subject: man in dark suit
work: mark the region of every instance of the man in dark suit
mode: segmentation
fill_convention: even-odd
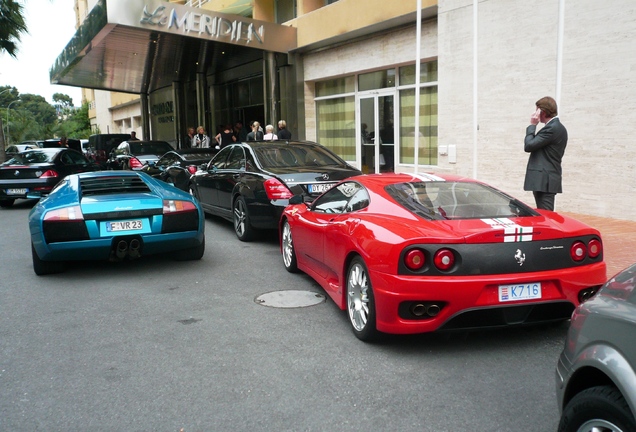
[[[524,143],[524,151],[530,154],[527,166],[524,186],[524,190],[533,192],[537,207],[541,209],[554,210],[555,195],[562,192],[562,171],[561,162],[566,148],[568,137],[567,131],[558,118],[557,105],[555,100],[550,97],[544,97],[536,102],[536,111],[531,117],[531,125],[527,127]],[[543,128],[536,132],[537,123],[545,123]]]
[[[278,128],[279,130],[277,135],[280,140],[291,140],[291,133],[286,127],[286,121],[284,120],[279,120],[278,124]]]

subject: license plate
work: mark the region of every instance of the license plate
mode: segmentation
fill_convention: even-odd
[[[124,231],[139,230],[143,229],[143,225],[141,220],[130,220],[132,221],[109,222],[106,223],[107,231],[110,232]]]
[[[7,189],[6,191],[7,195],[25,195],[28,191],[28,189],[26,188],[16,188],[12,189]]]
[[[312,193],[322,193],[332,188],[335,184],[336,183],[321,183],[319,184],[310,184],[308,188],[309,192]]]
[[[502,302],[533,299],[540,299],[542,295],[541,288],[541,283],[537,283],[502,285],[499,286],[499,301]]]

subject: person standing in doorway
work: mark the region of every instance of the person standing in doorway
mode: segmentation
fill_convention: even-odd
[[[267,125],[265,129],[265,133],[263,137],[264,140],[270,140],[268,141],[278,140],[278,136],[274,133],[274,129],[273,125]]]
[[[205,128],[202,126],[198,126],[196,135],[195,136],[192,143],[193,143],[192,147],[201,148],[209,148],[210,146],[210,140],[208,136],[206,135]]]
[[[236,141],[240,142],[244,142],[247,141],[247,137],[248,133],[246,129],[243,125],[242,121],[237,121],[235,124],[234,131],[236,139]]]
[[[182,144],[182,148],[190,148],[194,146],[193,143],[196,133],[196,131],[194,127],[189,127],[186,136],[184,137],[184,141]]]
[[[135,131],[131,131],[130,133],[131,137],[129,140],[130,141],[138,141],[139,139],[138,137],[137,139],[136,133]]]
[[[279,120],[278,124],[278,128],[279,130],[277,135],[280,140],[291,140],[292,136],[291,132],[286,128],[286,121],[284,120]]]
[[[217,134],[215,138],[218,144],[220,149],[221,149],[231,144],[236,141],[236,137],[232,128],[231,124],[226,124],[223,130]]]
[[[260,124],[257,120],[252,123],[252,132],[250,132],[247,136],[247,141],[259,141],[263,140],[264,135],[260,126]]]
[[[554,211],[555,195],[562,192],[562,168],[561,163],[567,145],[568,135],[565,127],[557,116],[558,112],[556,102],[552,97],[546,96],[536,102],[536,109],[530,120],[530,124],[527,128],[524,143],[524,151],[530,154],[527,165],[524,186],[524,190],[533,192],[537,208]],[[537,133],[536,129],[539,123],[545,124]]]

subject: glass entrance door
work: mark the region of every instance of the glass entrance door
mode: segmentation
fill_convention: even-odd
[[[360,133],[361,163],[362,171],[366,173],[393,172],[394,168],[394,154],[395,142],[394,119],[395,114],[394,105],[394,91],[389,94],[383,94],[376,92],[372,95],[360,96],[359,102],[360,122]]]

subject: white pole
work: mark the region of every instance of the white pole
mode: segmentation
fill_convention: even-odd
[[[559,0],[559,18],[558,27],[557,50],[557,61],[556,82],[555,99],[557,103],[557,106],[560,106],[560,102],[562,82],[562,70],[563,50],[564,28],[564,20],[565,4],[565,0]]]
[[[478,123],[478,0],[473,0],[473,27],[474,31],[473,44],[473,178],[477,179],[477,170],[478,162],[477,164],[478,153],[477,149],[479,124]]]
[[[416,57],[415,70],[415,114],[414,137],[414,173],[418,173],[419,157],[419,130],[420,108],[420,76],[421,64],[420,66],[421,58],[421,0],[417,0],[417,14],[416,37],[416,52],[415,59]]]

